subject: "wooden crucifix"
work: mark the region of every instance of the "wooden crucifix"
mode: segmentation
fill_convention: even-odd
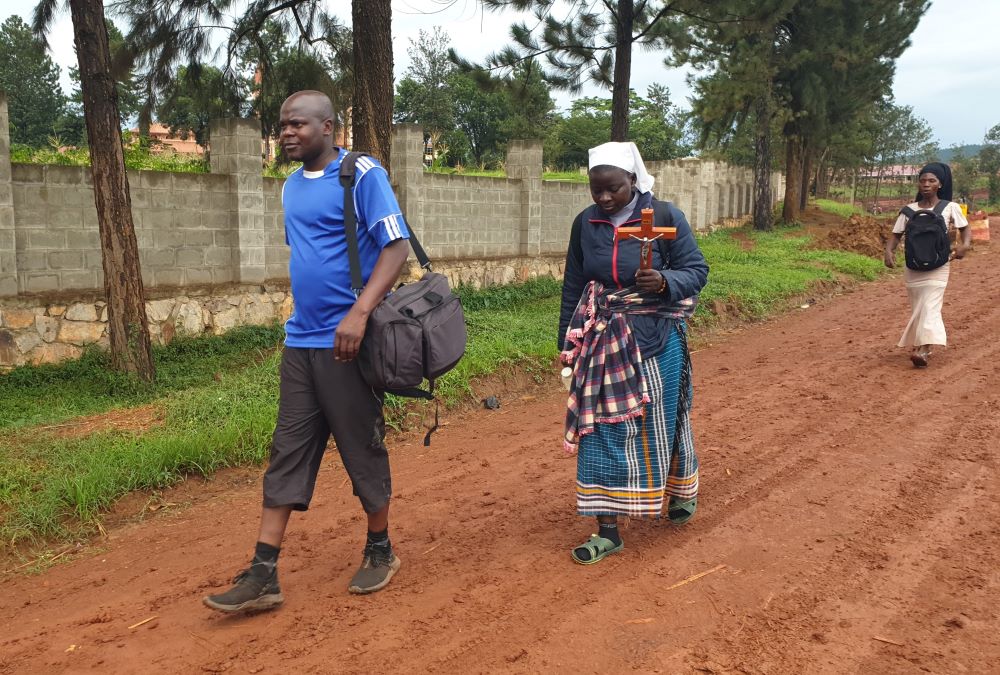
[[[616,231],[616,239],[619,241],[627,239],[635,239],[641,243],[640,256],[640,269],[650,269],[652,265],[652,242],[660,238],[672,240],[676,238],[677,231],[676,227],[653,227],[654,210],[650,208],[644,208],[641,212],[641,227],[619,227]]]

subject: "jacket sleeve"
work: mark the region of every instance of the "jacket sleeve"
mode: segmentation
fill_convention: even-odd
[[[578,304],[579,299],[588,280],[584,277],[583,266],[583,251],[581,238],[582,222],[582,213],[575,218],[572,226],[564,271],[562,297],[559,322],[558,339],[558,350],[563,351],[565,336],[570,322]]]
[[[707,282],[709,267],[699,247],[684,213],[672,205],[669,205],[673,226],[677,228],[677,236],[670,244],[670,267],[659,271],[667,281],[667,295],[670,302],[675,302],[698,295]]]

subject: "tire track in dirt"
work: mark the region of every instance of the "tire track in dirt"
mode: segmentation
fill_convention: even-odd
[[[588,672],[635,669],[647,672],[888,672],[984,670],[1000,659],[996,628],[1000,583],[992,561],[1000,547],[997,449],[998,415],[999,252],[986,251],[955,266],[944,309],[953,347],[935,356],[930,369],[916,372],[893,344],[906,319],[906,294],[898,278],[872,284],[733,335],[695,354],[695,427],[701,455],[703,488],[697,518],[681,529],[664,522],[632,522],[625,531],[626,551],[591,568],[572,565],[567,552],[593,528],[573,514],[574,462],[560,451],[562,394],[554,389],[532,401],[505,401],[502,410],[456,416],[427,449],[414,442],[394,444],[393,537],[405,565],[392,585],[374,597],[351,597],[344,589],[359,559],[364,526],[337,460],[325,463],[313,509],[294,520],[282,555],[281,572],[287,603],[274,614],[233,619],[214,615],[200,607],[200,596],[223,585],[249,555],[260,502],[258,489],[236,490],[190,509],[119,529],[98,550],[39,576],[9,579],[0,607],[0,672],[135,672],[207,672],[423,670],[433,672]],[[725,568],[671,591],[668,586],[722,564]],[[871,640],[873,634],[903,643],[902,647]],[[159,618],[133,630],[128,627],[154,614]]]

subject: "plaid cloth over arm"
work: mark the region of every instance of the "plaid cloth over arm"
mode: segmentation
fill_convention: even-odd
[[[628,324],[627,314],[649,314],[683,321],[694,312],[695,302],[692,297],[668,306],[660,295],[642,293],[635,286],[617,290],[606,290],[598,281],[591,281],[585,287],[566,333],[562,362],[574,366],[567,406],[564,446],[567,451],[575,452],[581,436],[593,431],[595,424],[619,422],[643,415],[643,404],[650,402],[642,372],[640,351]]]

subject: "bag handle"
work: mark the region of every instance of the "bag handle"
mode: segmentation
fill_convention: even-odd
[[[344,191],[344,213],[345,233],[347,241],[352,290],[357,298],[361,295],[364,285],[361,271],[357,231],[357,223],[354,205],[353,189],[355,182],[356,162],[359,157],[368,155],[363,152],[348,152],[341,163],[339,173],[339,179]],[[408,226],[409,236],[409,243],[417,258],[421,268],[432,272],[431,262],[412,229]]]

